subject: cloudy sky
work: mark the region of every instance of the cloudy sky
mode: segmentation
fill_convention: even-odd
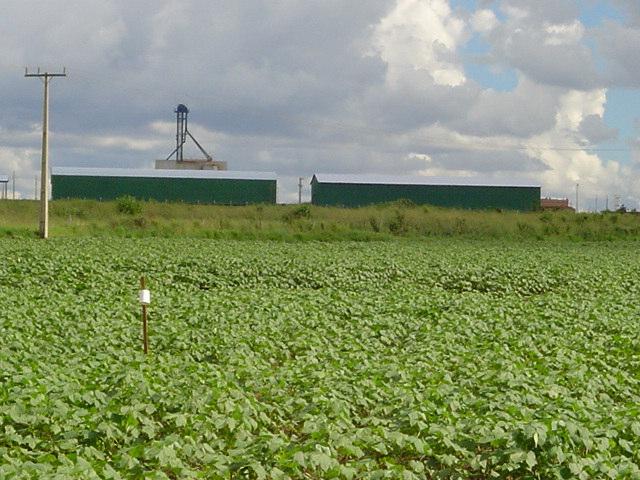
[[[309,177],[315,172],[483,176],[503,181],[531,180],[542,183],[544,195],[575,198],[575,183],[580,183],[581,208],[603,207],[607,195],[611,208],[617,195],[626,206],[640,208],[640,2],[634,0],[317,0],[2,0],[0,59],[0,175],[16,172],[18,193],[33,197],[34,177],[39,169],[42,87],[38,79],[24,79],[24,66],[53,70],[66,66],[70,77],[52,82],[51,157],[52,166],[151,167],[154,159],[167,157],[174,145],[174,106],[183,102],[191,108],[190,127],[197,139],[218,159],[227,161],[232,170],[276,171],[281,178],[279,201],[297,200],[297,176]],[[195,148],[184,153],[199,156]]]

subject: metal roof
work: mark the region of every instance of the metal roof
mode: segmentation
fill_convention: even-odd
[[[456,186],[482,186],[505,187],[520,187],[539,188],[540,184],[520,182],[500,182],[490,179],[475,177],[440,177],[418,176],[395,176],[371,174],[326,174],[320,173],[313,176],[318,183],[343,184],[380,184],[403,185],[433,185]]]
[[[8,183],[9,181],[9,176],[5,175],[0,175],[0,183]]]
[[[54,167],[52,170],[52,176],[80,176],[103,177],[131,177],[154,178],[182,178],[205,179],[224,179],[247,180],[278,180],[275,172],[232,171],[206,170],[180,170],[146,169],[108,168],[61,167]]]

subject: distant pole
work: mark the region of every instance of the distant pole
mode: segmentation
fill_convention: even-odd
[[[299,202],[297,203],[301,204],[302,202],[302,195],[303,181],[303,177],[299,177],[298,192],[298,196]]]
[[[609,211],[609,199],[607,194],[606,198],[606,202],[605,211]]]
[[[49,116],[49,84],[52,78],[57,77],[66,77],[66,69],[61,73],[50,73],[48,72],[40,73],[39,68],[37,73],[30,73],[25,68],[25,77],[35,77],[43,79],[44,87],[43,114],[42,151],[40,192],[40,209],[39,232],[40,238],[44,239],[48,238],[48,201],[49,197],[48,186],[48,172],[49,168],[48,159],[48,149],[49,145],[48,138],[49,134],[48,130]]]
[[[595,200],[595,213],[598,213],[598,195],[596,195]]]
[[[576,183],[576,212],[579,212],[579,183]]]
[[[37,201],[38,199],[38,177],[36,174],[34,179],[35,181],[34,199],[35,200]]]

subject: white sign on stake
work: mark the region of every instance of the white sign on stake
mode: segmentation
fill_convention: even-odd
[[[144,290],[140,290],[139,300],[142,305],[150,305],[151,300],[150,291],[146,289],[142,289]]]

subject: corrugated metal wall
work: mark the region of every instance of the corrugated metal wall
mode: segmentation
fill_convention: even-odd
[[[112,200],[125,195],[130,195],[142,200],[149,200],[212,204],[224,204],[239,205],[263,203],[276,204],[276,181],[259,179],[224,179],[121,177],[66,176],[53,174],[52,179],[52,199],[76,198],[104,200]]]
[[[539,210],[541,187],[478,186],[416,185],[329,183],[319,183],[315,179],[312,183],[312,205],[331,206],[356,207],[389,202],[406,199],[418,204],[428,204],[437,206],[470,209],[499,209],[526,211]]]

